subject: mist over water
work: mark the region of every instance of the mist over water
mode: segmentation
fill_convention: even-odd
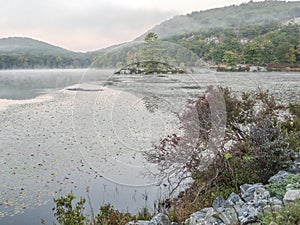
[[[0,106],[2,101],[10,99],[10,105],[0,112],[0,204],[0,224],[39,224],[43,218],[51,225],[54,218],[51,209],[54,205],[52,199],[72,191],[77,197],[90,195],[95,212],[103,204],[108,202],[124,211],[135,212],[145,206],[152,208],[154,201],[168,197],[168,191],[156,185],[151,185],[146,178],[131,176],[130,165],[136,170],[144,168],[141,151],[148,149],[154,143],[177,127],[177,122],[172,112],[182,112],[187,98],[197,97],[209,85],[230,86],[234,92],[239,93],[260,88],[269,89],[276,99],[286,102],[300,100],[300,73],[220,73],[204,70],[196,74],[166,75],[113,75],[113,71],[95,70],[18,70],[16,71],[0,71]],[[32,100],[45,94],[51,96],[50,100],[35,102]],[[82,88],[80,92],[72,88],[65,89],[71,85]],[[143,187],[136,187],[140,181]],[[124,180],[118,183],[119,178]]]
[[[42,94],[47,93],[47,89],[56,89],[61,88],[78,83],[81,78],[86,70],[82,69],[72,70],[16,70],[0,71],[0,99],[21,100],[29,99],[34,98]]]

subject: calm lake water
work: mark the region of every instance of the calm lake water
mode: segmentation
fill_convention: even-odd
[[[179,125],[176,114],[182,112],[187,99],[194,98],[205,90],[208,85],[230,86],[233,91],[239,93],[259,88],[269,89],[276,99],[286,102],[300,100],[300,73],[221,73],[205,70],[189,75],[156,75],[150,76],[128,75],[114,75],[112,70],[18,70],[16,71],[0,71],[0,224],[40,224],[42,218],[48,225],[55,221],[51,210],[54,206],[53,199],[72,191],[77,196],[90,197],[93,209],[97,212],[101,204],[109,202],[117,208],[124,211],[136,212],[144,206],[152,208],[154,202],[168,197],[169,191],[155,175],[157,171],[156,166],[148,163],[142,154],[161,138],[176,131]]]

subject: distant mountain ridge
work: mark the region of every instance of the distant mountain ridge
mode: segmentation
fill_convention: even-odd
[[[7,37],[9,38],[4,38],[0,39],[0,53],[31,53],[50,54],[63,55],[72,54],[76,54],[75,52],[56,46],[49,44],[45,42],[26,37]]]
[[[79,68],[86,67],[90,66],[91,62],[91,53],[83,53],[75,52],[56,46],[49,44],[45,42],[26,37],[9,37],[0,39],[0,69],[17,69],[21,68],[25,69],[44,68]]]
[[[241,26],[274,22],[279,22],[284,23],[294,18],[300,17],[300,1],[289,2],[272,0],[267,0],[263,2],[255,2],[251,1],[248,3],[243,3],[239,5],[234,5],[226,7],[195,12],[185,15],[176,16],[154,27],[136,39],[137,40],[143,40],[147,33],[152,32],[158,34],[160,38],[167,38],[174,35],[196,32],[202,32],[214,28],[237,27]]]

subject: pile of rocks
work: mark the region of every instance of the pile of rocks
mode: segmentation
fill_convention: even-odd
[[[137,221],[132,221],[126,224],[127,225],[178,225],[178,223],[172,222],[170,222],[170,220],[168,216],[164,214],[160,213],[159,213],[149,221],[145,221],[141,220]]]
[[[271,197],[269,192],[263,184],[257,183],[259,184],[245,184],[240,186],[241,194],[232,193],[226,200],[221,197],[216,198],[213,203],[212,207],[203,209],[191,215],[190,218],[185,221],[185,224],[193,225],[216,224],[248,224],[256,222],[259,216],[263,214],[263,212],[271,210],[278,210],[284,205],[295,200],[295,199],[300,197],[300,190],[292,190],[287,188],[287,190],[284,196],[279,196]],[[274,183],[281,182],[285,178],[292,174],[285,171],[280,171],[279,173],[269,179],[269,183]]]
[[[258,183],[256,184],[245,184],[239,187],[241,191],[240,195],[233,193],[226,200],[222,197],[217,197],[214,201],[211,207],[202,209],[199,211],[192,214],[185,222],[185,224],[192,225],[205,225],[212,224],[216,225],[235,224],[248,224],[256,222],[259,216],[263,214],[263,212],[270,210],[275,210],[279,209],[284,205],[300,197],[300,190],[293,190],[288,188],[284,196],[279,196],[271,197],[269,192],[263,184]],[[178,223],[171,222],[167,216],[163,214],[158,214],[150,221],[137,221],[128,223],[128,225],[175,225]],[[273,183],[280,182],[285,178],[291,174],[291,173],[284,171],[280,171],[279,173],[269,179],[269,182]]]

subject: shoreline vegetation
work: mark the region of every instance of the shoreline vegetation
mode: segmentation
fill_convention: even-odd
[[[231,224],[234,215],[236,224],[299,224],[300,220],[299,209],[300,186],[299,182],[300,166],[299,148],[300,144],[300,102],[285,104],[276,101],[268,91],[259,89],[237,95],[228,88],[208,86],[204,93],[197,98],[188,100],[184,111],[179,117],[181,131],[161,138],[160,142],[154,145],[150,151],[144,152],[148,162],[157,164],[160,175],[168,173],[170,180],[178,179],[178,185],[172,183],[172,187],[179,187],[181,182],[193,178],[187,189],[179,193],[177,197],[163,200],[156,209],[156,217],[145,208],[135,216],[119,211],[109,204],[101,207],[99,213],[91,219],[84,212],[85,199],[81,198],[76,204],[71,202],[76,198],[71,194],[55,200],[54,214],[60,224],[90,224],[115,225],[136,224],[141,225],[159,224],[163,225],[178,224],[206,224],[208,218],[218,222],[213,224]],[[216,142],[208,160],[207,151],[212,147],[210,139],[217,124],[218,130],[222,129],[221,121],[225,122],[224,133]],[[222,112],[222,103],[226,110]],[[229,206],[228,200],[234,205]],[[226,115],[226,120],[221,119]],[[286,196],[288,192],[292,196]]]

